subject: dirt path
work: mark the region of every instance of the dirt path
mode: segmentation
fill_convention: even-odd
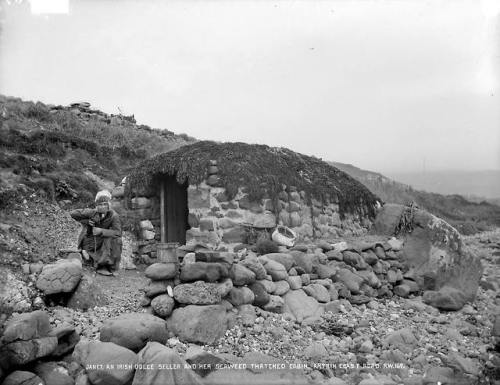
[[[144,275],[143,269],[138,269],[136,270],[119,270],[116,276],[104,276],[93,272],[91,273],[99,287],[102,289],[109,301],[109,306],[116,311],[121,313],[126,310],[131,311],[141,311],[140,301],[144,293],[140,291],[145,285],[148,280]]]

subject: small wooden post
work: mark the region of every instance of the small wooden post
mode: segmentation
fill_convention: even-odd
[[[161,192],[160,193],[160,206],[161,214],[160,212],[161,224],[161,242],[166,244],[167,240],[167,230],[166,225],[167,227],[166,212],[166,184],[164,179],[162,179],[160,185]]]

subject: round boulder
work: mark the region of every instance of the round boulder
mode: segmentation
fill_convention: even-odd
[[[228,327],[228,319],[225,308],[221,305],[208,305],[204,306],[188,305],[188,306],[174,309],[173,313],[167,320],[168,328],[183,341],[196,343],[209,344],[213,343],[224,335]]]
[[[230,276],[234,286],[242,286],[250,284],[256,281],[256,274],[251,270],[243,265],[238,263],[239,264],[234,264],[231,268],[230,272]]]
[[[44,266],[36,282],[36,287],[42,291],[47,295],[72,292],[78,284],[82,276],[82,266],[81,262],[75,259],[69,260],[60,260],[53,264],[49,264]]]
[[[143,348],[148,341],[156,341],[164,344],[168,338],[168,334],[165,321],[158,317],[144,313],[127,313],[105,321],[100,330],[100,340],[103,342],[112,342],[131,350],[137,351]]]
[[[255,282],[249,286],[249,289],[253,292],[254,296],[253,305],[261,307],[267,304],[270,300],[270,295],[266,290],[266,288],[262,284],[258,282]]]
[[[209,282],[215,282],[222,278],[228,277],[228,271],[227,267],[223,264],[219,263],[199,262],[192,263],[186,263],[181,267],[180,280],[183,282],[191,282],[201,280]]]
[[[428,291],[424,292],[423,297],[423,302],[434,307],[438,309],[450,311],[454,311],[462,309],[466,302],[465,294],[460,290],[449,286],[445,286],[438,291]]]
[[[145,276],[153,280],[166,280],[174,278],[176,276],[178,268],[176,264],[172,263],[154,263],[148,267],[145,271]]]
[[[132,385],[174,384],[184,384],[201,385],[202,383],[198,376],[191,370],[186,368],[187,364],[179,355],[176,351],[156,342],[148,342],[145,348],[138,353],[138,364],[143,367],[152,367],[152,369],[137,369],[135,373]],[[161,368],[175,368],[175,370],[165,370]]]
[[[280,296],[285,294],[286,293],[290,290],[290,286],[288,282],[284,280],[279,281],[275,282],[275,289],[273,293],[272,294]]]
[[[284,265],[278,262],[273,260],[269,260],[264,266],[265,268],[267,273],[272,276],[273,281],[287,280],[288,275],[287,271]]]
[[[44,311],[35,311],[33,312],[20,314],[13,317],[6,326],[3,335],[3,342],[7,343],[18,340],[28,340],[47,336],[50,330],[50,322],[48,313]]]
[[[54,362],[43,362],[38,364],[34,368],[34,372],[43,380],[45,384],[56,385],[74,385],[74,380],[69,374],[68,370],[64,367],[59,365]]]
[[[110,342],[91,341],[85,340],[78,343],[73,354],[74,361],[85,367],[88,378],[92,384],[121,385],[129,384],[134,376],[134,367],[138,359],[137,355],[129,349]]]
[[[281,264],[285,267],[286,271],[288,271],[295,265],[295,261],[293,256],[289,254],[285,253],[268,253],[270,254],[265,254],[265,257],[273,261],[279,262]]]
[[[320,284],[315,283],[304,287],[303,289],[306,294],[314,298],[319,302],[326,303],[330,301],[330,295],[328,291],[324,286]]]
[[[30,372],[17,370],[13,372],[6,377],[2,383],[2,385],[38,385],[43,384],[42,379],[35,374]]]
[[[259,280],[263,279],[266,277],[267,273],[264,267],[259,261],[257,258],[253,257],[253,258],[249,257],[239,263],[244,266],[253,272],[254,272],[256,279]]]
[[[172,313],[175,303],[173,299],[167,294],[163,294],[154,298],[151,302],[151,306],[157,315],[163,318],[168,317]]]
[[[252,290],[247,287],[233,287],[230,291],[226,299],[234,306],[236,306],[253,303],[255,296]]]

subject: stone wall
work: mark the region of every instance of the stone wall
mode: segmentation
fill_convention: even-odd
[[[240,189],[233,199],[228,199],[225,189],[221,187],[213,187],[204,183],[199,186],[189,186],[188,191],[189,221],[191,229],[187,231],[187,243],[205,243],[216,248],[220,243],[227,244],[246,243],[245,225],[250,225],[256,228],[265,228],[272,229],[278,224],[289,227],[297,234],[299,242],[306,242],[317,238],[332,239],[337,239],[342,236],[359,235],[365,234],[370,224],[368,219],[360,218],[356,215],[348,215],[342,220],[340,216],[338,203],[333,202],[325,204],[315,200],[310,204],[306,203],[305,193],[296,191],[293,187],[284,186],[278,200],[279,210],[275,210],[272,199],[266,198],[259,201],[250,201],[247,195]]]
[[[222,245],[228,250],[232,250],[236,245],[248,242],[248,230],[253,229],[266,230],[270,233],[279,224],[291,228],[297,235],[297,242],[309,242],[315,239],[325,239],[334,241],[346,236],[359,236],[365,234],[371,225],[371,221],[357,214],[348,214],[341,218],[338,202],[320,202],[314,199],[307,201],[305,191],[298,191],[292,186],[283,185],[275,204],[269,196],[254,202],[240,187],[234,198],[229,199],[226,189],[220,186],[216,161],[211,161],[207,168],[207,180],[199,185],[190,185],[187,190],[189,215],[188,222],[190,228],[186,233],[186,245],[203,244],[212,249],[219,249]],[[133,227],[138,233],[140,240],[135,251],[147,264],[155,262],[154,242],[160,240],[160,188],[151,189],[128,201],[124,198],[124,189],[121,185],[113,191],[113,207],[120,215],[125,227]]]
[[[143,306],[148,307],[152,313],[167,319],[176,334],[191,342],[212,343],[191,337],[185,322],[176,322],[176,313],[185,311],[185,306],[202,311],[218,305],[227,310],[234,308],[240,310],[247,305],[257,306],[269,312],[282,313],[291,320],[308,323],[317,321],[323,312],[331,310],[340,304],[339,299],[346,299],[353,304],[365,304],[376,298],[391,297],[395,294],[404,297],[419,293],[421,288],[401,262],[403,243],[394,238],[387,240],[351,243],[341,242],[333,245],[323,241],[308,245],[297,246],[287,252],[258,255],[246,249],[238,253],[204,250],[186,254],[178,271],[177,265],[158,263],[151,265],[146,271],[146,276],[151,280],[144,289]]]

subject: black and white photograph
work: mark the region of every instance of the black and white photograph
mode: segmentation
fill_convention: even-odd
[[[500,385],[500,1],[491,0],[0,0],[0,385]]]

